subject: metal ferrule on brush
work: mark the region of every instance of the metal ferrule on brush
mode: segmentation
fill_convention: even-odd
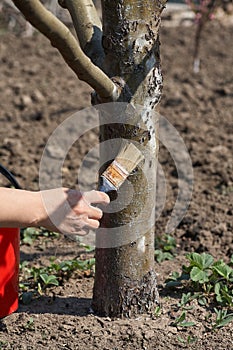
[[[104,172],[102,175],[103,176],[109,181],[111,182],[116,189],[120,189],[119,188],[129,175],[128,171],[121,166],[115,159],[110,165]]]

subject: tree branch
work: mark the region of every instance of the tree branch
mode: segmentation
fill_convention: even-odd
[[[114,84],[108,76],[100,69],[92,63],[88,57],[84,54],[75,38],[66,26],[41,4],[40,0],[12,0],[16,6],[23,14],[28,21],[51,41],[51,45],[57,48],[70,68],[75,72],[79,79],[84,81],[92,87],[103,100],[112,100],[114,94],[116,89]]]
[[[102,45],[102,24],[100,20],[95,7],[92,0],[59,0],[60,5],[68,10],[72,18],[75,30],[80,43],[81,47],[87,56],[91,59],[93,63],[100,67],[101,67],[104,59],[104,51]]]

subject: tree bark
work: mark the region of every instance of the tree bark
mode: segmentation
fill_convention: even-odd
[[[95,64],[99,67],[102,67],[102,63],[104,58],[104,53],[102,45],[102,24],[98,16],[97,11],[94,5],[92,0],[59,0],[59,2],[63,7],[67,8],[71,16],[78,39],[81,47],[84,52],[92,61]]]
[[[130,317],[140,313],[152,312],[158,300],[158,296],[154,266],[154,223],[156,172],[158,152],[158,124],[154,108],[160,100],[162,88],[162,79],[160,67],[159,42],[159,34],[160,16],[166,0],[122,0],[118,1],[102,0],[103,22],[103,45],[105,52],[104,70],[122,90],[118,102],[128,103],[127,107],[119,103],[119,108],[114,104],[108,121],[101,111],[100,150],[100,157],[102,161],[112,158],[117,151],[115,141],[107,147],[103,143],[107,140],[126,139],[136,143],[145,155],[145,161],[142,167],[137,169],[130,177],[128,182],[123,185],[118,196],[116,208],[124,208],[112,213],[105,213],[100,229],[97,235],[96,262],[96,269],[93,296],[93,310],[99,314],[114,317]],[[132,185],[134,190],[130,203],[126,206],[132,192]]]
[[[160,15],[167,0],[102,0],[103,18],[103,35],[102,42],[105,53],[103,70],[98,68],[83,52],[69,30],[55,17],[43,7],[39,0],[12,0],[30,22],[46,36],[50,39],[52,45],[58,49],[67,63],[74,71],[80,79],[85,81],[97,91],[93,98],[98,103],[116,101],[111,103],[103,103],[99,107],[101,119],[100,138],[100,153],[102,162],[108,161],[115,157],[123,139],[133,141],[145,156],[144,165],[138,167],[124,184],[118,194],[117,200],[112,202],[112,212],[105,213],[102,221],[100,230],[97,234],[96,269],[93,297],[93,308],[96,313],[113,317],[130,316],[153,311],[158,299],[156,276],[154,269],[154,230],[156,174],[158,151],[158,120],[155,108],[160,100],[162,88],[162,79],[160,67],[159,42],[159,35]],[[59,0],[73,12],[73,18],[77,32],[81,24],[80,17],[75,22],[75,13],[78,17],[78,3],[85,14],[85,5],[90,0]],[[91,17],[93,21],[91,30],[84,31],[86,35],[81,44],[84,50],[96,21],[92,13]],[[111,142],[106,147],[105,141]],[[105,169],[107,165],[101,169],[101,173]]]

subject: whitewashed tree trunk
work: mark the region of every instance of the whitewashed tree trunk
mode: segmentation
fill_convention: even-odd
[[[92,0],[59,0],[59,4],[68,9],[71,14],[79,42],[64,24],[43,6],[39,0],[12,0],[30,23],[43,33],[59,51],[66,62],[79,78],[87,82],[96,92],[94,103],[112,102],[112,109],[106,125],[102,125],[100,133],[101,149],[101,160],[108,159],[108,154],[116,154],[118,149],[113,150],[104,148],[104,141],[111,139],[126,139],[136,143],[144,154],[145,160],[142,168],[138,168],[129,178],[134,190],[130,203],[126,205],[132,192],[128,181],[124,184],[119,195],[118,207],[123,207],[114,213],[105,214],[100,232],[97,236],[96,267],[93,301],[93,308],[96,313],[113,317],[131,316],[153,311],[158,298],[156,275],[154,268],[154,221],[156,173],[158,150],[158,124],[155,115],[155,109],[161,97],[162,79],[160,67],[159,38],[160,15],[167,0],[102,0],[103,22],[103,37],[101,26]],[[113,114],[118,120],[113,125]]]
[[[154,111],[161,97],[162,83],[159,48],[159,35],[160,15],[165,2],[150,0],[124,0],[118,1],[102,0],[103,20],[103,45],[105,52],[104,70],[113,81],[120,86],[121,92],[117,102],[128,102],[132,107],[130,114],[125,113],[125,119],[121,114],[121,123],[112,124],[112,115],[108,124],[101,127],[100,141],[123,138],[137,142],[139,146],[146,146],[145,162],[141,170],[136,171],[129,179],[134,188],[134,195],[129,205],[124,209],[115,213],[105,215],[102,225],[106,229],[101,229],[100,236],[97,235],[97,246],[99,238],[100,243],[96,250],[96,267],[93,304],[94,311],[102,315],[115,316],[129,316],[153,311],[158,300],[158,296],[154,266],[154,221],[156,173],[158,150],[158,140],[156,136],[158,132],[158,126]],[[121,190],[121,204],[127,203],[131,190],[129,184],[124,184]],[[110,239],[112,234],[121,235],[122,239],[117,247],[113,238],[113,246],[104,247],[103,240]],[[101,147],[101,157],[106,160],[109,149]],[[118,232],[112,233],[112,227],[118,227]],[[119,245],[127,240],[127,236],[131,238],[127,244]],[[101,235],[105,236],[101,242]]]

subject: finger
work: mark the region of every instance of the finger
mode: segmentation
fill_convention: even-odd
[[[92,219],[99,220],[101,219],[103,215],[103,211],[100,209],[96,207],[90,206],[88,206],[87,213],[89,218]]]
[[[98,220],[91,219],[87,219],[86,224],[87,226],[88,224],[88,227],[95,229],[99,228],[100,224]]]
[[[83,196],[89,203],[93,203],[108,204],[110,203],[110,199],[108,195],[106,193],[94,190],[88,192],[85,192],[83,195]]]

